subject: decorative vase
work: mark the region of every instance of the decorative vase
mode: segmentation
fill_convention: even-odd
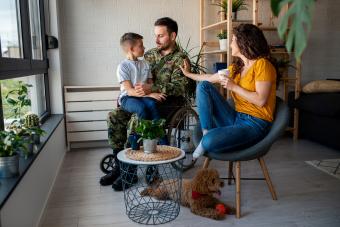
[[[37,145],[40,144],[40,135],[38,134],[32,134],[32,139],[33,143]]]
[[[232,12],[232,20],[237,20],[237,12]]]
[[[8,178],[17,176],[19,172],[19,155],[17,154],[14,155],[9,157],[0,157],[0,178]]]
[[[24,147],[25,145],[26,149],[26,152],[21,149],[17,151],[19,153],[20,157],[28,157],[32,155],[33,153],[34,147],[34,143],[32,141],[32,137],[30,136],[25,136],[27,135],[23,136],[23,141],[25,141]]]
[[[228,48],[228,39],[219,39],[220,50],[227,50]]]
[[[156,151],[158,139],[143,139],[143,146],[144,152],[148,154],[152,153]]]
[[[131,133],[128,138],[129,143],[130,143],[132,151],[133,150],[139,150],[140,148],[138,141],[138,139],[141,137],[136,133]]]

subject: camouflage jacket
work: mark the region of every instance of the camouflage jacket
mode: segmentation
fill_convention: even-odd
[[[157,48],[154,48],[146,52],[144,56],[145,60],[150,64],[151,71],[154,78],[154,84],[152,87],[152,92],[161,92],[167,95],[180,96],[184,96],[188,82],[188,80],[183,74],[179,66],[183,64],[183,60],[188,57],[181,51],[177,45],[173,52],[165,56],[162,56]]]

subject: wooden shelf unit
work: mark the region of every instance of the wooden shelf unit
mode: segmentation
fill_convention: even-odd
[[[252,20],[232,20],[232,0],[227,0],[228,7],[226,19],[222,13],[219,21],[211,24],[206,24],[205,12],[208,4],[224,1],[222,0],[200,0],[200,40],[201,46],[205,46],[202,53],[207,57],[210,55],[219,55],[220,62],[226,62],[229,66],[232,62],[231,50],[230,46],[232,34],[232,28],[242,23],[251,23],[257,26],[265,32],[275,32],[277,29],[272,20],[275,17],[270,13],[270,23],[265,25],[265,24],[259,21],[259,0],[251,0],[247,2],[252,2],[252,10],[248,5],[248,11],[252,13]],[[301,63],[296,63],[295,75],[293,76],[284,75],[281,79],[283,86],[283,99],[287,102],[289,87],[294,86],[295,98],[299,97],[301,89]],[[214,30],[227,31],[228,41],[228,46],[227,50],[219,50],[218,40],[214,41],[208,41],[205,33]],[[278,56],[282,55],[286,59],[293,59],[292,53],[290,54],[283,48],[271,48],[271,54],[274,56]],[[293,137],[296,141],[298,134],[298,110],[294,109],[294,126],[287,131],[293,131]],[[268,1],[264,4],[270,4],[270,0],[263,0],[263,2]],[[222,88],[221,93],[225,94]],[[287,6],[286,10],[288,10]]]

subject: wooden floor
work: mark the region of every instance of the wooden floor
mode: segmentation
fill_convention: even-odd
[[[325,227],[340,226],[340,180],[325,173],[303,162],[307,160],[340,158],[340,151],[335,151],[314,143],[303,140],[293,143],[292,138],[283,138],[275,144],[265,159],[278,196],[278,201],[273,201],[264,181],[242,181],[241,187],[242,195],[242,219],[237,219],[233,216],[228,216],[225,220],[217,221],[197,216],[191,213],[189,209],[182,207],[179,216],[174,221],[160,226],[234,226],[269,227],[278,226],[282,227],[295,226],[321,226]],[[125,213],[125,209],[122,192],[114,192],[110,186],[104,187],[100,186],[98,181],[102,174],[99,168],[100,159],[106,154],[111,153],[108,148],[93,149],[72,151],[67,154],[49,200],[41,225],[45,227],[83,227],[136,226],[139,225],[129,220]],[[257,161],[243,162],[240,170],[243,177],[261,177],[261,170]],[[229,204],[234,205],[234,185],[226,185],[222,193],[221,199]],[[224,163],[213,161],[211,165],[217,168],[222,176],[226,176],[227,170]],[[197,169],[200,168],[203,160],[195,166],[197,167],[185,173],[183,177],[192,177]]]

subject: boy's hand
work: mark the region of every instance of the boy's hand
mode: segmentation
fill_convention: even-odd
[[[137,83],[136,82],[135,87],[136,92],[140,93],[144,93],[142,94],[146,95],[151,93],[151,86],[152,86],[151,84]]]
[[[162,101],[166,100],[166,95],[162,93],[151,93],[147,96],[155,99],[156,99],[156,100],[161,102]]]

